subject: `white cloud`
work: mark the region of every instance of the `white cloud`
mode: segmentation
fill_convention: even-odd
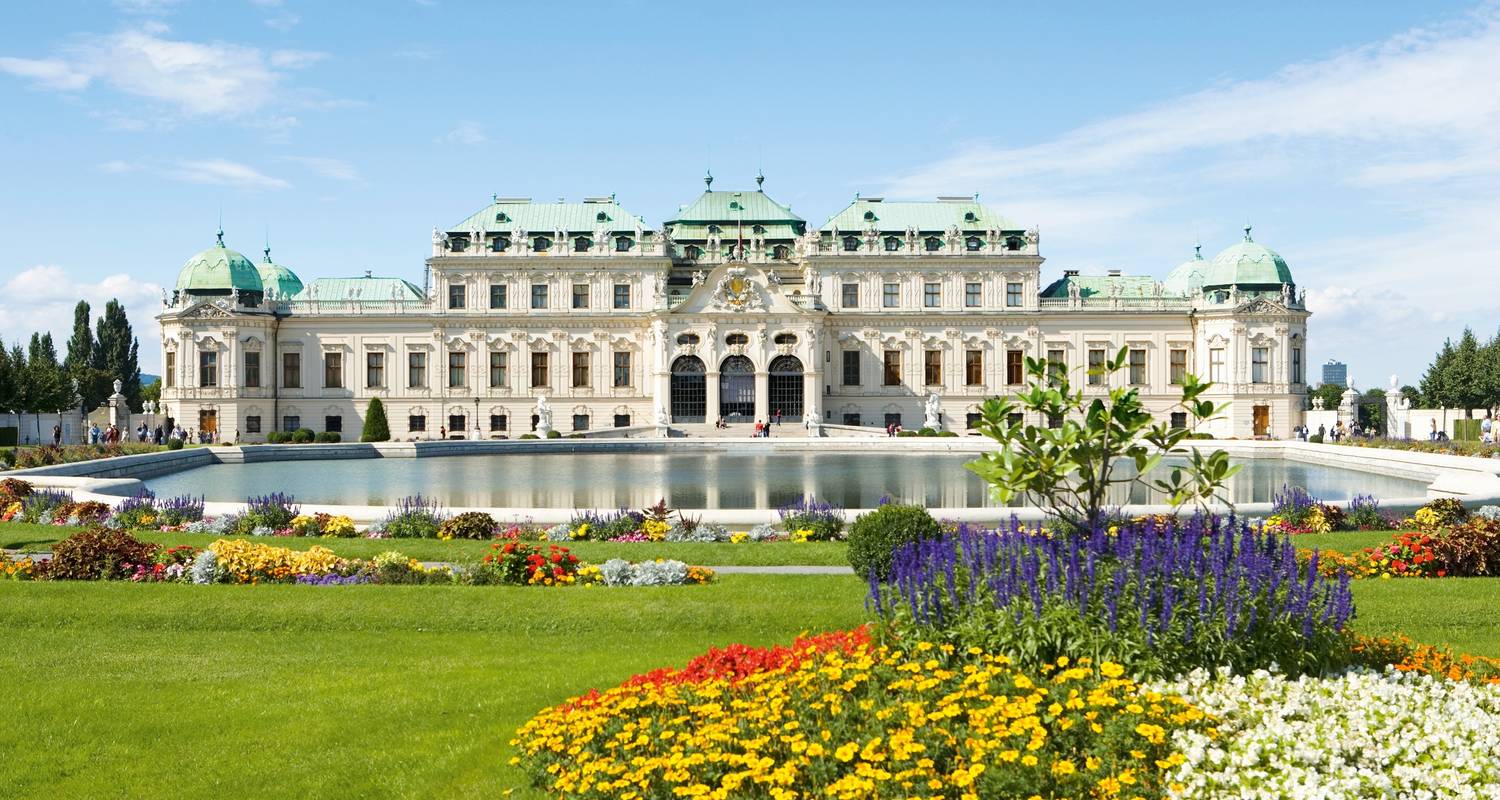
[[[439,142],[475,146],[489,141],[480,124],[473,122],[462,122],[453,129],[438,139]]]
[[[302,21],[299,14],[291,13],[285,13],[272,17],[266,18],[263,23],[268,27],[281,32],[285,32],[289,31]]]
[[[36,87],[62,91],[79,91],[100,82],[128,95],[156,101],[189,116],[219,115],[245,118],[274,103],[285,91],[283,86],[289,70],[302,68],[328,57],[323,53],[282,49],[268,54],[257,48],[223,42],[193,42],[166,38],[167,27],[159,23],[148,23],[103,36],[80,36],[49,59],[0,57],[0,71],[30,79]]]
[[[222,185],[248,189],[279,189],[290,188],[291,184],[284,180],[266,175],[247,165],[223,159],[206,159],[181,161],[167,168],[164,173],[169,177],[189,182]]]
[[[160,309],[162,286],[123,273],[107,276],[95,283],[75,277],[67,268],[55,265],[38,265],[20,271],[7,280],[0,289],[0,336],[8,345],[29,339],[31,332],[51,332],[61,357],[71,330],[74,305],[80,300],[88,300],[96,320],[109,299],[118,299],[125,308],[135,334],[140,341],[140,359],[143,372],[159,372],[159,327],[153,317]]]
[[[0,57],[0,71],[20,77],[31,79],[37,88],[65,91],[75,91],[85,89],[92,80],[92,75],[77,70],[69,63],[60,59],[30,59],[11,57]]]
[[[281,160],[301,165],[318,176],[344,181],[356,181],[360,177],[357,169],[351,164],[345,161],[333,158],[302,156],[286,156]]]

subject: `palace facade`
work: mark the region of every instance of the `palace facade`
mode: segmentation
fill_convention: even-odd
[[[1307,311],[1283,257],[1245,235],[1210,260],[1196,254],[1164,278],[1068,271],[1044,283],[1038,233],[968,196],[915,202],[860,197],[818,226],[810,224],[761,190],[723,191],[708,188],[657,227],[608,196],[571,203],[501,197],[446,230],[434,230],[423,283],[371,275],[303,281],[265,252],[259,264],[218,242],[185,263],[161,314],[164,409],[184,427],[217,431],[223,440],[262,441],[271,430],[335,431],[356,440],[370,399],[382,399],[393,439],[513,437],[534,431],[539,398],[546,397],[560,432],[767,419],[777,413],[814,431],[921,426],[935,403],[943,429],[964,432],[984,399],[1021,388],[1026,356],[1055,362],[1088,394],[1116,385],[1138,387],[1150,408],[1167,420],[1173,415],[1181,376],[1191,371],[1214,382],[1209,398],[1230,404],[1228,414],[1207,428],[1217,437],[1288,436],[1304,419]],[[1086,374],[1124,347],[1129,367],[1105,379]]]

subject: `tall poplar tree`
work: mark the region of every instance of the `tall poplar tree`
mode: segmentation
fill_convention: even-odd
[[[122,382],[122,391],[132,409],[139,410],[141,402],[141,375],[138,360],[138,343],[135,339],[123,306],[116,299],[111,299],[106,305],[104,313],[97,322],[96,348],[99,354],[95,364],[108,375],[107,383],[117,379]]]
[[[1452,405],[1463,409],[1466,417],[1471,418],[1473,409],[1484,404],[1486,379],[1484,375],[1479,343],[1472,330],[1466,326],[1454,351],[1453,360],[1448,364],[1444,381],[1446,393]]]
[[[17,349],[14,354],[20,355],[23,359],[20,364],[15,363],[11,351],[7,351],[2,340],[0,340],[0,413],[16,413],[19,408],[17,393],[20,379],[19,370],[24,369],[24,355]]]
[[[1450,369],[1455,357],[1454,347],[1451,339],[1445,339],[1444,344],[1424,374],[1419,383],[1422,405],[1431,408],[1447,408],[1454,405],[1448,392],[1447,385]]]
[[[42,441],[40,414],[59,413],[73,405],[74,400],[72,390],[66,379],[63,367],[58,361],[54,344],[50,333],[42,334],[33,333],[28,347],[27,364],[22,385],[22,397],[27,410],[37,415],[36,425],[38,441]]]
[[[90,325],[91,319],[91,310],[88,302],[80,300],[75,307],[73,333],[67,344],[67,354],[63,363],[64,370],[85,415],[103,405],[111,390],[111,380],[99,366],[100,356]]]

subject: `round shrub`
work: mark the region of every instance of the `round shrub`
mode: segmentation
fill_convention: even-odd
[[[341,440],[341,436],[338,432],[325,431],[317,433],[314,440],[318,443],[339,443]]]
[[[555,439],[562,438],[562,433],[556,430],[548,431],[546,438],[551,439]]]
[[[518,438],[522,440],[536,440],[540,438],[534,433],[527,433],[519,436]]]
[[[953,437],[957,437],[959,436],[958,432],[945,430],[937,433],[936,435],[942,438]]]
[[[315,439],[315,434],[310,428],[299,428],[291,435],[291,442],[299,444],[312,443]]]
[[[287,442],[289,437],[285,432],[279,431],[272,431],[266,434],[266,442],[269,444],[282,444]]]
[[[871,512],[860,516],[853,522],[848,537],[848,559],[856,574],[867,578],[873,570],[879,580],[885,580],[889,575],[895,550],[907,543],[923,539],[938,538],[941,534],[941,526],[922,506],[887,504]]]
[[[915,437],[919,434],[915,431],[906,430],[902,430],[895,434],[899,437]]]
[[[172,438],[167,441],[167,449],[173,451],[182,449],[184,445],[183,441],[180,439]]]
[[[54,545],[47,574],[53,579],[81,580],[117,579],[127,577],[135,564],[149,564],[157,550],[157,545],[137,539],[122,530],[92,529],[74,534]]]
[[[920,428],[917,433],[919,437],[934,437],[938,434],[935,429],[928,427]]]
[[[458,539],[472,539],[476,540],[493,538],[498,530],[498,523],[486,512],[465,512],[443,522],[438,529],[438,538],[445,540]]]

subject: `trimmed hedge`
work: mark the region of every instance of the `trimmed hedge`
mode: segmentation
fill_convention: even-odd
[[[923,506],[913,505],[886,504],[871,512],[860,516],[855,520],[848,535],[848,559],[856,574],[867,579],[873,569],[879,580],[887,580],[891,569],[894,551],[908,542],[939,537],[942,533],[941,527]]]

